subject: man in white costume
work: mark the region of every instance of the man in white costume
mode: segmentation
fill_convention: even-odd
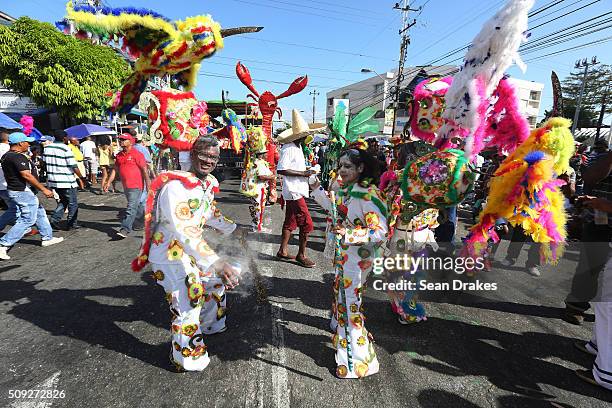
[[[225,234],[231,234],[237,226],[222,215],[215,205],[214,193],[218,191],[218,181],[209,173],[214,169],[219,158],[219,148],[217,138],[204,135],[195,141],[191,151],[192,168],[190,172],[179,171],[162,173],[153,183],[147,199],[145,233],[140,254],[132,263],[132,268],[137,271],[143,268],[148,261],[152,264],[153,278],[164,288],[172,316],[172,349],[171,360],[179,370],[202,371],[210,362],[203,336],[225,331],[225,290],[234,288],[238,283],[238,271],[221,259],[202,237],[209,226]]]

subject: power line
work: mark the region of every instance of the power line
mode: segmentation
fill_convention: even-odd
[[[334,13],[342,13],[342,15],[346,15],[352,17],[356,17],[368,19],[374,18],[375,19],[383,19],[384,17],[373,15],[371,14],[376,12],[372,10],[361,10],[359,14],[348,12],[344,9],[346,7],[338,6],[342,8],[342,11],[336,10],[332,10],[320,7],[314,7],[282,0],[267,0],[278,4],[278,3],[282,4],[291,5],[290,6],[303,8],[320,11],[324,11]],[[364,12],[371,13],[364,17]],[[294,11],[302,12],[298,10]]]
[[[578,3],[585,1],[586,0],[576,0],[575,2],[571,3],[549,13],[547,13],[534,19],[530,20],[531,23],[535,22],[554,14],[557,13]]]
[[[342,21],[359,24],[363,25],[374,26],[374,24],[369,24],[362,21],[347,19],[341,17],[315,13],[310,12],[306,11],[296,10],[283,7],[276,6],[258,3],[252,1],[242,0],[231,0],[236,2],[258,6],[271,8],[289,12],[310,15],[330,19],[336,21]]]
[[[388,61],[396,61],[388,58],[367,55],[359,53],[350,52],[342,50],[306,45],[302,44],[292,43],[275,40],[265,39],[249,36],[244,36],[240,35],[236,37],[249,40],[265,42],[297,47],[317,50],[336,53],[347,55],[357,56],[367,58],[383,60]]]
[[[290,67],[306,69],[317,70],[332,72],[339,72],[357,74],[363,74],[359,71],[354,71],[337,69],[327,68],[308,66],[289,64],[281,63],[266,61],[247,59],[236,57],[223,56],[215,55],[215,58],[220,59],[227,59],[235,61],[242,61],[262,64],[269,65]]]
[[[337,3],[333,3],[321,1],[313,0],[309,0],[310,3],[314,3],[327,5],[336,7],[344,9],[348,9],[371,13],[377,12],[377,11],[370,9],[357,8],[355,7],[345,5],[341,5]]]
[[[528,31],[532,31],[542,26],[555,21],[566,16],[576,12],[580,10],[590,6],[601,1],[602,0],[595,0],[595,1],[566,13],[560,16],[554,18],[545,22],[530,28]]]
[[[586,43],[578,45],[573,47],[547,54],[538,56],[533,58],[534,59],[527,60],[524,62],[528,62],[540,59],[546,57],[563,53],[576,49],[586,48],[590,46],[599,44],[607,42],[611,40],[612,40],[612,36],[608,36],[610,37],[607,37],[596,40]]]

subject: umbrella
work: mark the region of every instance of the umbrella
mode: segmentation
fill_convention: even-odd
[[[16,129],[20,130],[24,128],[23,127],[22,125],[3,113],[0,113],[0,128],[9,129]]]
[[[89,136],[103,135],[116,134],[116,132],[105,127],[93,124],[81,124],[65,129],[65,130],[69,137],[73,137],[78,139],[82,139]]]
[[[316,134],[313,139],[314,144],[315,143],[322,142],[326,141],[329,137],[328,135],[322,134]]]

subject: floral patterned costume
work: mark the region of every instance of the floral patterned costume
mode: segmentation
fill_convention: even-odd
[[[273,175],[269,167],[268,162],[262,159],[255,159],[253,167],[251,170],[253,179],[253,183],[256,194],[250,198],[250,202],[249,209],[252,220],[251,224],[253,231],[262,231],[264,224],[268,224],[264,220],[266,201],[268,197],[268,181],[263,181],[258,179],[259,176],[269,176]]]
[[[222,216],[215,206],[213,193],[218,190],[218,183],[214,177],[209,175],[204,181],[197,179],[193,174],[186,172],[161,173],[153,183],[152,193],[149,198],[146,217],[151,233],[150,245],[143,245],[139,259],[147,259],[151,263],[154,279],[164,288],[172,317],[171,327],[172,337],[172,360],[178,368],[190,371],[201,371],[208,365],[209,359],[204,341],[204,334],[212,334],[225,330],[225,287],[221,279],[217,277],[211,267],[219,258],[203,238],[204,229],[207,225],[226,233],[231,233],[237,226]],[[155,205],[155,212],[150,211],[150,205]]]
[[[398,182],[399,176],[387,186],[385,192],[390,210],[389,214],[388,223],[391,235],[388,245],[389,252],[388,257],[394,257],[398,254],[407,255],[413,259],[420,257],[427,257],[429,245],[434,251],[438,249],[433,230],[439,225],[437,221],[439,211],[435,208],[419,209],[412,203],[404,199],[402,190]],[[388,291],[389,296],[393,310],[407,322],[416,322],[427,319],[424,306],[417,302],[418,292],[408,290],[404,292]],[[408,281],[417,282],[423,279],[426,271],[419,267],[413,275],[410,271],[386,271],[387,281],[396,281],[403,279]],[[415,211],[420,211],[414,216]]]
[[[386,209],[377,187],[354,184],[338,192],[336,203],[338,218],[346,228],[346,233],[341,242],[339,256],[336,260],[336,276],[334,280],[334,289],[335,299],[332,305],[332,329],[335,333],[332,339],[336,352],[337,374],[339,378],[359,378],[378,373],[379,365],[369,332],[365,329],[365,318],[363,314],[362,301],[363,292],[362,279],[372,270],[372,261],[380,251],[379,248],[386,239],[387,230]],[[332,212],[332,204],[324,189],[320,187],[313,192],[313,198],[328,212]]]

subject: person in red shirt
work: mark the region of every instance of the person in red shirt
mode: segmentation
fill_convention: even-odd
[[[144,216],[144,209],[146,198],[144,192],[150,190],[150,181],[147,170],[147,163],[142,153],[133,148],[135,141],[134,137],[128,134],[123,134],[119,136],[119,141],[122,151],[118,153],[115,159],[115,165],[103,189],[107,191],[116,176],[118,170],[127,200],[127,207],[124,219],[122,220],[120,229],[116,234],[125,239],[132,231],[135,220],[143,220]]]

